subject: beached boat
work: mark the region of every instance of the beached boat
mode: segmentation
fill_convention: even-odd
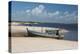
[[[60,30],[45,30],[45,33],[41,32],[38,32],[30,30],[27,28],[27,30],[28,36],[33,37],[48,37],[52,38],[63,39],[64,37],[64,35],[62,34],[60,34]]]

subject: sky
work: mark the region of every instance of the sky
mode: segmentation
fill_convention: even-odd
[[[72,24],[77,23],[79,22],[77,22],[78,20],[78,6],[76,5],[60,4],[58,4],[52,3],[54,4],[48,3],[40,3],[26,2],[12,1],[11,4],[11,20],[14,21],[27,21],[25,22],[29,21],[42,22],[60,23]]]

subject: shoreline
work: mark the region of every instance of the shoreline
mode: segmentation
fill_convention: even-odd
[[[29,37],[25,36],[27,35],[27,31],[26,28],[28,27],[24,26],[17,26],[11,25],[11,37],[12,35],[10,42],[11,40],[11,49],[12,47],[11,51],[14,53],[19,52],[33,52],[37,51],[35,52],[40,51],[48,51],[61,50],[68,50],[71,49],[69,50],[76,49],[78,48],[78,41],[73,41],[58,39],[50,38],[36,37]],[[32,28],[28,26],[30,30],[31,29],[35,29],[33,30],[37,31],[37,29]],[[39,32],[41,28],[38,28],[38,30]],[[66,32],[69,32],[65,30],[63,30]],[[14,37],[15,36],[16,34],[16,37]]]
[[[21,32],[25,34],[23,35],[27,34],[27,28],[30,30],[37,32],[39,32],[43,33],[41,32],[45,33],[45,30],[58,30],[60,28],[55,28],[43,27],[44,28],[40,27],[28,26],[23,26],[11,25],[11,31],[12,35],[14,32],[15,34],[20,33],[21,35]],[[69,31],[62,29],[61,28],[60,33],[64,33],[69,32]],[[37,30],[37,28],[38,28],[38,29]]]
[[[59,28],[49,28],[49,27],[43,27],[43,28],[40,27],[36,27],[36,26],[34,27],[34,26],[21,26],[20,24],[17,24],[15,25],[15,24],[13,25],[13,24],[11,24],[11,33],[13,34],[11,36],[13,36],[13,35],[16,37],[17,37],[17,34],[18,34],[18,38],[20,36],[21,37],[21,36],[24,37],[24,36],[27,36],[27,28],[32,31],[31,31],[40,32],[42,33],[42,32],[45,33],[45,30],[55,30],[55,29],[59,29]],[[66,33],[71,32],[65,29],[61,29],[60,33]],[[76,41],[76,40],[73,40]],[[42,30],[42,29],[44,29]],[[14,34],[16,34],[14,35]],[[19,26],[20,25],[20,26]],[[16,36],[15,35],[16,35]],[[67,39],[68,40],[68,39]],[[71,40],[70,41],[71,41]]]

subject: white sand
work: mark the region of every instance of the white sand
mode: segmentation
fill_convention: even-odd
[[[16,26],[12,25],[11,28],[11,32],[27,32],[27,31],[25,26]]]
[[[60,40],[48,38],[41,38],[37,37],[39,38],[25,37],[12,37],[12,52],[27,52],[40,51],[47,51],[60,50],[73,49],[77,49],[78,47],[78,43],[74,41],[70,41]]]

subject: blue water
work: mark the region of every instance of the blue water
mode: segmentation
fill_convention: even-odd
[[[21,24],[24,26],[28,26],[26,25],[31,26],[36,26],[47,27],[51,27],[62,28],[68,30],[70,32],[65,33],[64,36],[64,40],[65,40],[78,41],[78,25],[76,24],[65,24],[53,23],[41,23],[37,24]]]
[[[64,34],[64,40],[69,40],[74,41],[78,41],[78,32],[76,31],[70,31]]]

